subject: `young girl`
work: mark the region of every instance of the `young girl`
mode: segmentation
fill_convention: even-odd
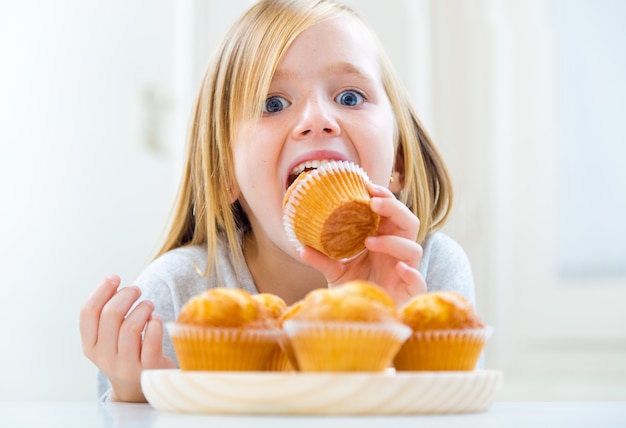
[[[474,300],[472,273],[465,252],[453,241],[437,230],[448,216],[452,199],[451,183],[443,161],[415,115],[373,33],[350,9],[331,1],[307,0],[260,0],[234,25],[207,71],[195,107],[184,175],[169,232],[156,259],[138,278],[135,286],[119,288],[121,279],[114,275],[103,280],[81,309],[80,326],[84,354],[100,368],[103,399],[125,401],[145,401],[140,385],[141,369],[176,368],[174,350],[162,323],[175,320],[185,301],[207,289],[218,286],[240,288],[252,293],[268,292],[281,296],[289,305],[316,288],[332,286],[353,279],[369,280],[385,288],[399,305],[416,294],[443,289],[455,290]],[[366,239],[366,251],[348,261],[333,260],[307,246],[298,252],[289,243],[283,228],[282,203],[287,186],[305,168],[315,167],[326,160],[347,160],[359,164],[370,177],[371,209],[382,216],[377,234]]]

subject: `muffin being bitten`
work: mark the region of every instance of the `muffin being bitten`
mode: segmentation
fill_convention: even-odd
[[[291,243],[298,248],[305,245],[310,246],[334,259],[341,259],[353,257],[365,248],[364,239],[376,233],[380,216],[373,212],[369,207],[370,196],[365,185],[370,180],[364,170],[357,165],[349,162],[332,161],[324,163],[317,169],[302,173],[289,187],[284,198],[284,228]]]

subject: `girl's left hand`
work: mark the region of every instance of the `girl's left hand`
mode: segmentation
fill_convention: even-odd
[[[422,248],[416,241],[420,223],[418,218],[386,188],[369,183],[368,189],[372,197],[370,204],[372,210],[381,216],[377,235],[369,237],[365,240],[366,251],[351,259],[341,261],[332,259],[310,247],[304,247],[299,254],[303,260],[323,273],[331,287],[352,280],[359,279],[371,281],[386,289],[399,306],[414,296],[426,292],[426,283],[418,268],[421,261],[423,252]]]

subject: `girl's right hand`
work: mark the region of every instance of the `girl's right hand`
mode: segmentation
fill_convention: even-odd
[[[112,387],[111,401],[146,402],[141,389],[140,378],[142,369],[176,368],[173,360],[162,354],[163,325],[162,320],[154,312],[154,304],[149,301],[143,301],[131,310],[130,309],[140,296],[141,290],[135,286],[119,288],[120,278],[116,275],[111,275],[96,288],[81,308],[80,315],[80,330],[83,353],[108,377]]]
[[[366,250],[348,261],[334,260],[310,247],[305,247],[299,252],[302,259],[320,272],[326,277],[329,287],[352,280],[358,279],[371,281],[384,288],[400,307],[414,296],[427,292],[427,284],[419,269],[424,249],[416,242],[420,225],[419,219],[387,188],[369,183],[367,184],[371,197],[370,206],[374,212],[380,215],[380,222],[376,235],[368,237],[365,241]]]

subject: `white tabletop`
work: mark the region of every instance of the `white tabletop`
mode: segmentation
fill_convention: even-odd
[[[418,416],[397,416],[387,417],[373,416],[351,417],[309,416],[260,416],[204,415],[157,412],[148,404],[77,402],[0,402],[0,427],[5,428],[35,427],[39,428],[56,427],[105,428],[109,427],[168,428],[222,427],[227,428],[247,427],[296,428],[325,428],[412,427],[461,427],[465,428],[526,427],[536,428],[583,427],[621,428],[626,427],[626,402],[495,402],[487,412],[474,414]]]

